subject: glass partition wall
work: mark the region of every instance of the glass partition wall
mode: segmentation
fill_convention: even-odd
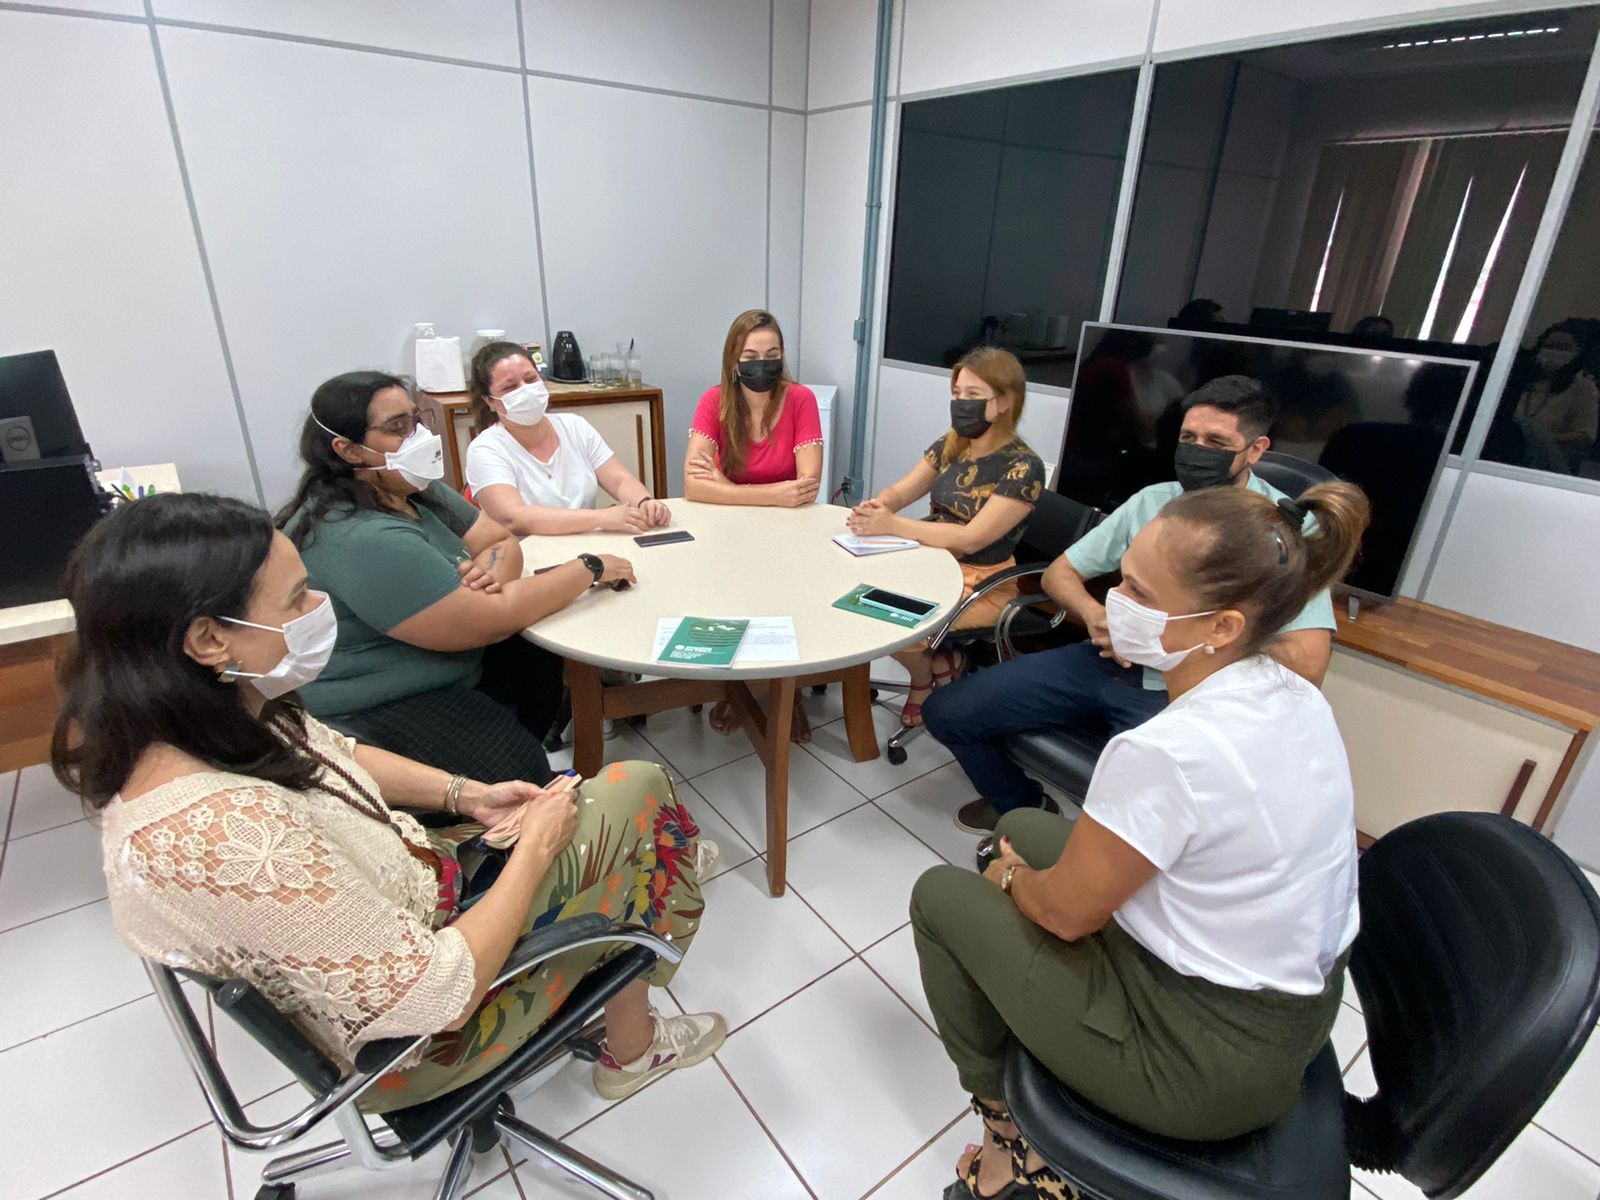
[[[1475,358],[1481,387],[1506,327],[1557,171],[1600,27],[1600,8],[1585,6],[1418,26],[1154,65],[1120,273],[1106,284],[1138,78],[1132,69],[903,104],[885,336],[886,358],[942,366],[981,341],[1017,350],[1035,383],[1070,384],[1082,320],[1098,316],[1138,325],[1203,328]],[[1600,397],[1600,161],[1590,154],[1581,172],[1511,374],[1500,390],[1481,459],[1565,476],[1600,479],[1596,439]],[[1474,414],[1463,416],[1458,451]]]

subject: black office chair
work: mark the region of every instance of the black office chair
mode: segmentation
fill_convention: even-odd
[[[503,1138],[522,1145],[616,1200],[652,1200],[648,1190],[517,1118],[507,1091],[531,1078],[553,1074],[572,1054],[591,1061],[598,1057],[602,1006],[635,979],[651,972],[658,958],[677,963],[684,952],[671,941],[642,928],[613,925],[601,914],[584,914],[540,928],[519,940],[497,978],[498,984],[536,968],[547,959],[571,948],[614,943],[632,943],[586,975],[553,1017],[490,1073],[445,1095],[381,1115],[387,1130],[373,1132],[356,1106],[358,1098],[431,1036],[384,1039],[362,1046],[352,1071],[343,1074],[297,1027],[245,980],[222,980],[146,960],[146,970],[218,1126],[229,1142],[244,1150],[265,1150],[290,1145],[330,1115],[343,1139],[278,1157],[265,1167],[256,1200],[294,1200],[296,1181],[340,1168],[352,1159],[370,1171],[392,1168],[422,1157],[444,1140],[452,1147],[435,1200],[452,1200],[465,1190],[475,1157],[493,1151]],[[181,986],[180,976],[192,979],[211,994],[215,1005],[288,1068],[312,1095],[309,1103],[295,1116],[268,1126],[257,1126],[246,1116],[214,1053]]]
[[[1215,1144],[1157,1138],[1099,1112],[1058,1082],[1024,1050],[1014,1046],[1006,1063],[1005,1096],[1022,1134],[1059,1175],[1101,1200],[1341,1200],[1350,1194],[1350,1166],[1400,1174],[1436,1200],[1459,1196],[1487,1171],[1531,1120],[1577,1057],[1600,1018],[1600,899],[1569,856],[1533,829],[1498,814],[1454,812],[1420,818],[1385,835],[1364,854],[1358,872],[1362,926],[1349,967],[1363,1007],[1378,1094],[1366,1100],[1347,1096],[1330,1046],[1313,1061],[1304,1078],[1299,1106],[1265,1130]]]
[[[1044,490],[1030,515],[1015,554],[1018,564],[989,578],[949,613],[931,637],[930,650],[993,643],[1001,660],[1015,656],[1014,638],[1043,635],[1059,626],[1065,614],[1040,612],[1040,607],[1051,603],[1044,594],[1021,594],[1007,603],[992,628],[955,630],[952,626],[966,610],[996,588],[1016,580],[1040,576],[1063,551],[1101,520],[1105,514],[1056,492]],[[922,726],[898,729],[888,740],[884,755],[893,766],[903,764],[907,758],[906,744],[922,733]]]
[[[1098,758],[1110,736],[1105,728],[1070,728],[1063,730],[1034,731],[1013,735],[1006,740],[1008,752],[1030,775],[1080,804],[1084,798]],[[1314,484],[1334,481],[1337,477],[1325,468],[1308,460],[1269,450],[1253,468],[1254,472],[1274,488],[1292,497],[1297,497]]]

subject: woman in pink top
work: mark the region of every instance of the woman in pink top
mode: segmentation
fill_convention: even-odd
[[[813,503],[819,489],[822,464],[822,432],[815,394],[786,376],[782,332],[771,313],[755,309],[744,312],[732,323],[724,346],[720,384],[703,393],[691,424],[684,468],[686,499],[710,503],[796,507]]]
[[[732,324],[724,345],[720,384],[703,393],[691,424],[684,467],[686,498],[693,501],[724,504],[799,507],[814,503],[819,489],[823,455],[822,433],[816,397],[810,389],[791,380],[785,371],[783,338],[774,315],[754,308],[739,315]],[[717,733],[731,734],[739,725],[731,707],[726,701],[714,704],[708,720]],[[803,743],[811,740],[809,721],[797,696],[793,715],[792,738]]]

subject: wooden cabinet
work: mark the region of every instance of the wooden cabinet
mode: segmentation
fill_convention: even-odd
[[[666,497],[667,485],[662,391],[652,387],[599,389],[547,381],[553,412],[575,413],[590,422],[623,464],[657,497]],[[472,436],[471,402],[468,393],[421,393],[418,404],[435,413],[435,428],[445,440],[445,482],[460,491],[465,485],[465,455]],[[603,504],[611,503],[602,491],[598,501]]]
[[[1433,812],[1456,810],[1503,812],[1544,831],[1561,797],[1580,751],[1600,720],[1600,655],[1410,600],[1363,610],[1354,622],[1341,614],[1334,653],[1324,688],[1347,747],[1356,794],[1357,822],[1364,843],[1405,822]]]

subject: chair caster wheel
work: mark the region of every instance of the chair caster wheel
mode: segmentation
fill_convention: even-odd
[[[296,1200],[296,1186],[293,1182],[278,1184],[263,1184],[256,1193],[255,1200]]]
[[[890,745],[885,749],[885,757],[890,764],[897,766],[902,765],[907,761],[908,753],[904,747]]]
[[[826,693],[827,689],[827,684],[818,684],[812,686],[811,690],[814,695],[822,695]]]
[[[879,698],[879,690],[875,687],[869,688],[869,696],[872,702],[876,702]]]

